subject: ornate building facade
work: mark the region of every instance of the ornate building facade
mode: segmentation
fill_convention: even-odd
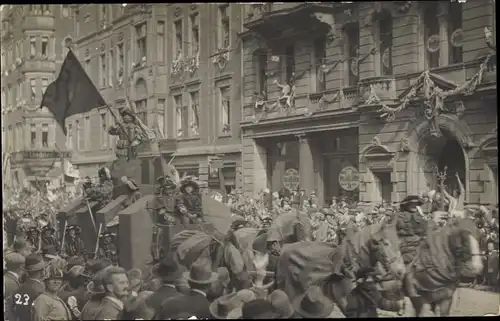
[[[68,132],[67,144],[74,152],[73,163],[79,166],[81,176],[95,176],[97,167],[114,160],[114,139],[107,134],[108,128],[115,123],[113,114],[118,115],[118,110],[126,105],[125,94],[135,106],[137,116],[150,128],[156,128],[164,135],[157,150],[144,146],[138,155],[142,158],[141,181],[145,184],[152,184],[163,172],[162,164],[170,162],[178,169],[180,175],[194,175],[218,189],[223,185],[227,191],[241,186],[241,146],[240,142],[241,98],[241,59],[238,36],[241,31],[241,5],[191,4],[146,5],[132,4],[90,4],[78,6],[76,13],[75,50],[80,61],[108,104],[89,113],[70,117],[66,123]],[[218,166],[223,168],[224,184],[212,184],[209,178],[209,169],[213,159],[217,159]]]
[[[465,186],[465,202],[477,204],[498,204],[496,75],[495,20],[495,2],[488,0],[464,2],[436,1],[431,3],[411,1],[396,2],[313,4],[245,4],[243,41],[244,65],[242,140],[243,183],[245,194],[255,195],[265,187],[273,191],[303,189],[308,193],[316,191],[321,203],[328,204],[332,197],[346,196],[366,205],[387,201],[396,202],[411,194],[419,194],[437,187],[437,180],[441,175],[450,191],[456,189],[456,172]]]
[[[49,171],[55,166],[61,166],[61,159],[71,156],[64,143],[64,133],[57,125],[50,112],[46,108],[39,109],[44,90],[55,78],[66,54],[66,46],[71,44],[73,27],[72,10],[69,5],[3,5],[1,12],[2,33],[1,38],[1,96],[2,118],[2,147],[4,181],[11,186],[22,186],[31,181],[44,179]]]

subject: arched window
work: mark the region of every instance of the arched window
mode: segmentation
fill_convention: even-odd
[[[426,3],[423,10],[424,38],[425,54],[426,68],[433,68],[439,66],[439,50],[440,42],[439,35],[438,8],[438,4],[434,3]]]
[[[393,75],[392,64],[392,31],[393,27],[392,18],[391,14],[387,11],[383,10],[378,16],[379,56],[380,62],[380,67],[381,75]]]
[[[462,45],[463,41],[462,20],[462,4],[458,2],[451,2],[450,4],[447,21],[448,27],[449,49],[449,64],[461,63],[463,60]]]
[[[144,79],[141,78],[137,80],[135,87],[135,98],[136,98],[135,102],[137,114],[138,118],[146,125],[147,125],[147,98],[148,96],[147,91],[147,87],[146,83]]]
[[[267,51],[259,49],[254,52],[253,56],[256,75],[256,81],[255,92],[267,99],[267,78],[266,74],[267,70]]]

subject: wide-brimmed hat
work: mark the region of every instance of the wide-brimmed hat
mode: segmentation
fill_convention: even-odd
[[[107,272],[107,269],[112,266],[109,266],[105,268],[96,273],[92,279],[87,285],[87,290],[92,294],[100,294],[105,293],[105,290],[103,282]]]
[[[120,110],[120,114],[123,118],[123,116],[127,115],[131,117],[135,120],[136,118],[136,116],[134,112],[128,108],[123,108]]]
[[[77,225],[68,225],[66,229],[66,233],[68,233],[70,231],[74,230],[76,234],[80,234],[81,232],[81,228]]]
[[[202,284],[210,284],[216,280],[217,280],[217,273],[211,271],[211,264],[203,260],[199,260],[192,265],[189,272],[184,272],[183,277],[188,281],[193,283]]]
[[[283,291],[278,289],[272,292],[268,297],[267,300],[270,301],[276,313],[282,318],[291,318],[295,312],[287,294]]]
[[[74,265],[76,266],[72,266],[67,272],[65,272],[64,278],[68,280],[72,279],[81,278],[89,279],[91,277],[85,273],[85,267],[82,265]]]
[[[177,186],[175,182],[167,176],[161,176],[157,178],[157,182],[163,186],[169,188],[175,189]]]
[[[7,270],[17,270],[22,267],[25,263],[25,259],[26,260],[24,256],[16,252],[13,252],[6,255],[5,256],[5,263]]]
[[[308,291],[302,295],[298,297],[293,301],[292,305],[296,313],[303,317],[310,318],[325,318],[329,316],[334,309],[334,305],[332,301],[325,296],[319,286],[313,286],[308,289]]]
[[[191,186],[196,192],[200,188],[197,182],[196,182],[191,178],[187,178],[189,179],[184,179],[180,184],[180,190],[182,193],[186,193],[185,192],[186,187]]]
[[[25,265],[22,269],[29,272],[38,271],[45,269],[49,264],[49,262],[46,262],[40,254],[33,253],[29,255],[28,255],[25,260]]]
[[[218,298],[212,302],[209,308],[211,315],[217,319],[227,319],[230,312],[235,309],[242,308],[244,304],[253,300],[257,299],[256,294],[246,288],[237,292],[222,296]]]
[[[410,195],[406,197],[400,204],[401,207],[406,207],[410,205],[419,206],[420,206],[423,204],[423,200],[419,196],[415,195]]]
[[[91,259],[87,261],[86,268],[89,272],[93,274],[97,274],[99,272],[112,265],[112,261],[107,258],[103,258],[101,259]]]
[[[277,314],[274,311],[272,304],[268,301],[264,299],[258,299],[245,303],[242,308],[241,315],[243,319],[264,319],[268,318],[270,319],[277,318]]]
[[[153,266],[152,273],[156,276],[160,278],[165,282],[174,282],[178,281],[182,274],[178,264],[174,261],[173,254],[167,254],[167,256],[157,264]]]
[[[101,239],[108,237],[115,237],[116,235],[117,234],[107,231],[102,233],[101,233],[99,237]]]

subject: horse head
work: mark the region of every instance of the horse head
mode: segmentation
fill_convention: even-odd
[[[461,275],[468,277],[473,277],[481,273],[483,269],[483,265],[479,243],[480,233],[474,221],[470,219],[457,218],[449,222],[448,227],[450,230],[448,241],[451,252],[456,261],[456,267],[459,271]]]
[[[371,262],[372,266],[376,265],[378,261],[385,270],[387,274],[391,274],[398,279],[403,279],[405,272],[405,267],[400,250],[400,241],[396,229],[395,223],[381,222],[383,223],[375,224],[366,227],[370,232],[371,236],[368,242],[368,248],[371,258]]]

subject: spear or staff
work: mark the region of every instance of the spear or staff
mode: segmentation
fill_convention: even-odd
[[[102,230],[102,223],[100,223],[98,232],[97,237],[96,245],[94,255],[94,259],[97,259],[98,256],[99,246],[100,235]]]
[[[88,210],[92,223],[94,227],[94,230],[97,231],[97,229],[93,214],[92,210],[90,206],[90,204],[87,197],[89,195],[86,192],[84,187],[82,186],[84,200],[85,200]]]
[[[63,236],[61,244],[61,253],[64,254],[65,254],[65,243],[66,233],[68,221],[66,219],[63,232]]]

